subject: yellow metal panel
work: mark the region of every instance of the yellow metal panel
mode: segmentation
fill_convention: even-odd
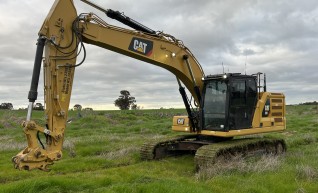
[[[192,131],[188,116],[175,116],[173,117],[173,121],[172,130],[175,131],[186,132],[190,132]]]
[[[173,131],[184,132],[191,132],[191,128],[186,126],[177,126],[173,125],[172,128]]]
[[[226,132],[216,131],[202,130],[201,133],[202,135],[206,135],[222,137],[230,137],[247,135],[263,133],[272,132],[276,132],[285,130],[285,127],[283,126],[271,126],[273,127],[255,128],[251,129],[233,130]]]

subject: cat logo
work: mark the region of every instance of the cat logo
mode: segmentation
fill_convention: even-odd
[[[150,56],[152,54],[153,48],[153,42],[148,40],[137,38],[134,37],[131,42],[128,49],[131,51],[142,54],[148,56]]]
[[[184,125],[184,123],[185,119],[183,118],[178,118],[177,120],[177,124],[180,125]]]

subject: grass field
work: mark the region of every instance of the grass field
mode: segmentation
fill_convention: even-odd
[[[318,193],[318,111],[317,106],[303,105],[301,106],[287,106],[287,132],[268,135],[286,138],[288,149],[285,155],[277,157],[262,157],[257,160],[238,160],[224,164],[219,163],[205,171],[195,172],[193,156],[185,156],[157,161],[141,161],[139,154],[139,149],[144,142],[180,134],[171,131],[172,115],[186,114],[184,110],[148,110],[126,111],[104,111],[82,112],[82,118],[78,118],[76,112],[70,112],[69,117],[74,119],[67,127],[62,160],[57,162],[52,167],[50,173],[36,170],[30,171],[19,171],[13,168],[11,157],[15,155],[26,146],[26,141],[20,123],[25,119],[26,111],[0,111],[0,192],[27,192],[31,193],[40,192],[46,193],[61,192],[134,192],[183,193],[224,192],[281,193]],[[33,112],[33,118],[40,123],[44,123],[43,112]]]

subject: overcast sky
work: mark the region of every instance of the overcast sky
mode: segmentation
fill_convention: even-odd
[[[123,12],[128,16],[153,29],[171,34],[181,40],[195,55],[201,64],[206,74],[223,73],[222,61],[225,67],[226,72],[245,72],[245,62],[247,73],[266,72],[269,91],[285,93],[288,104],[318,100],[318,0],[312,0],[221,0],[169,0],[163,1],[141,0],[137,1],[125,0],[112,1],[102,0],[90,0],[105,8],[109,8]],[[71,102],[71,106],[77,103],[96,109],[116,109],[112,102],[119,96],[120,90],[127,89],[137,100],[137,104],[145,108],[173,108],[183,107],[176,80],[174,75],[167,71],[158,67],[97,47],[87,45],[87,58],[85,63],[76,70]],[[26,1],[14,0],[0,0],[0,91],[0,102],[12,102],[15,108],[26,107],[28,103],[27,97],[31,79],[36,46],[37,34],[54,0],[30,0]],[[85,12],[94,12],[110,24],[123,26],[116,21],[109,19],[101,12],[79,1],[74,0],[78,13]],[[38,102],[43,102],[43,84],[42,79],[39,85],[39,93]]]

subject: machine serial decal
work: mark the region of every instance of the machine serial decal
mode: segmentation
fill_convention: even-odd
[[[136,38],[134,37],[131,42],[128,49],[131,51],[142,54],[148,56],[150,56],[152,54],[153,48],[153,42],[151,41],[139,38]]]
[[[69,94],[70,87],[71,77],[71,68],[69,67],[65,67],[64,76],[63,82],[62,91],[64,94]]]

